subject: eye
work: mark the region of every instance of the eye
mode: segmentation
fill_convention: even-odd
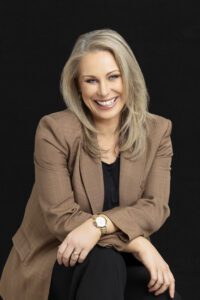
[[[110,81],[111,79],[112,81],[118,78],[119,77],[121,76],[118,74],[114,74],[116,75],[112,75],[108,77]],[[95,79],[88,79],[84,82],[91,83],[92,84],[97,82],[97,80]]]
[[[112,75],[108,78],[112,80],[117,78],[121,75],[116,74],[114,75]]]
[[[93,79],[89,79],[85,81],[88,83],[93,83],[97,80]]]

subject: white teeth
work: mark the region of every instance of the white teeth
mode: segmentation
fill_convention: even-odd
[[[109,106],[113,104],[114,104],[116,98],[111,99],[113,100],[105,101],[97,101],[96,99],[96,102],[100,105],[105,106]]]

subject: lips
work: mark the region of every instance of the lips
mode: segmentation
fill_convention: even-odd
[[[103,102],[110,101],[116,98],[117,97],[111,97],[113,98],[106,99],[100,100],[102,99],[94,99],[94,101],[98,102],[96,101],[100,102]]]
[[[93,100],[100,106],[108,107],[113,105],[118,97],[114,97],[106,100]]]

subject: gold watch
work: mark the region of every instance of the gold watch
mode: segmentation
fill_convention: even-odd
[[[101,233],[101,235],[103,235],[107,233],[107,220],[105,216],[101,214],[96,214],[98,215],[93,215],[93,218],[92,216],[94,226],[100,229]]]

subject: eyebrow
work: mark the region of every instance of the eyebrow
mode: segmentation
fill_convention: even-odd
[[[113,70],[107,73],[106,75],[110,75],[108,74],[115,72],[116,71],[120,72],[118,71],[120,70],[116,69],[114,70]],[[80,77],[96,77],[93,75],[83,75]]]

